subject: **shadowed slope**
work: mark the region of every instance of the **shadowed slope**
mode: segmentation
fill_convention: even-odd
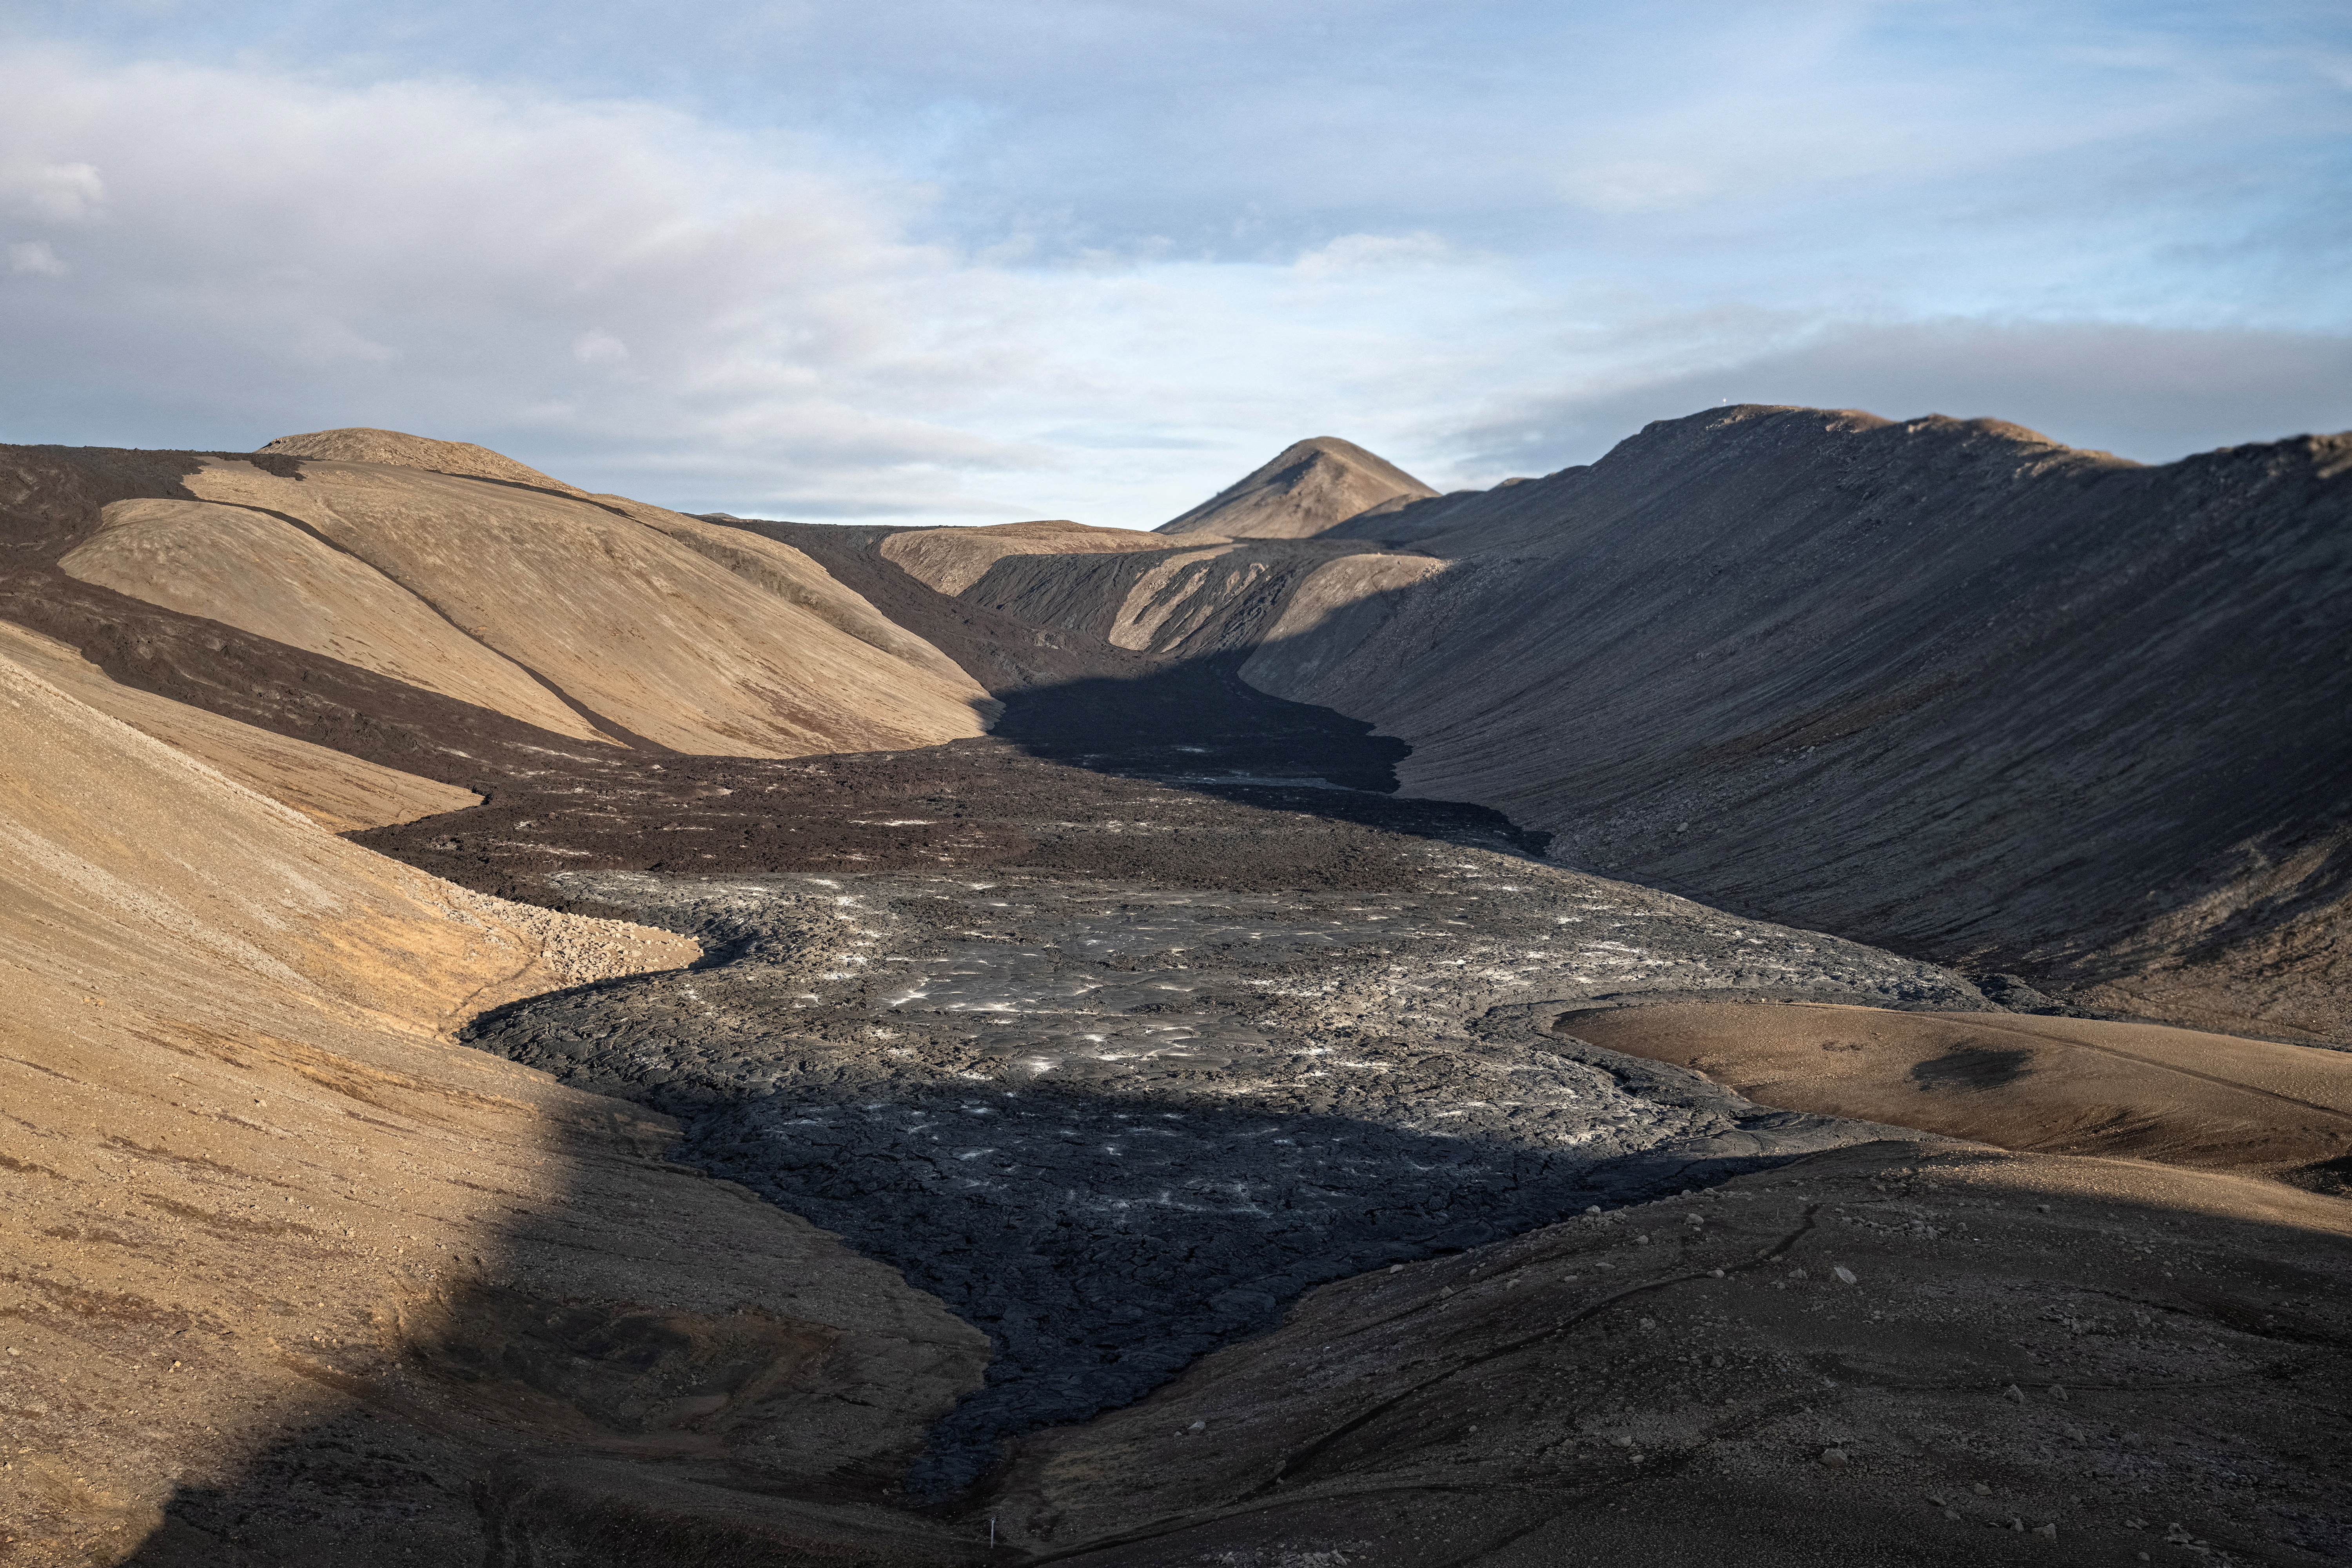
[[[1953,961],[2018,969],[2075,988],[2107,983],[2105,1004],[2217,1027],[2352,1037],[2342,1003],[2352,781],[2352,437],[2300,438],[2141,468],[1999,424],[1748,406],[1654,425],[1599,462],[1459,503],[1448,530],[1418,543],[1444,564],[1407,583],[1338,563],[1305,578],[1244,674],[1265,689],[1370,720],[1415,747],[1401,772],[1408,792],[1484,802],[1559,836],[1553,855],[1718,903]]]
[[[1477,491],[1379,507],[1312,538],[1207,541],[1176,532],[1167,551],[990,552],[940,581],[957,592],[894,608],[915,629],[985,614],[999,642],[1128,647],[1162,665],[1247,653],[1242,677],[1265,691],[1364,720],[1414,749],[1399,772],[1407,794],[1492,805],[1526,827],[1559,833],[1554,856],[1736,909],[1986,969],[2018,968],[2091,1005],[2215,1029],[2352,1040],[2346,894],[2352,872],[2352,625],[2340,587],[2352,571],[2352,437],[2303,437],[2147,467],[2062,447],[2009,424],[1746,406],[1654,424],[1595,465]],[[1245,532],[1223,509],[1283,493],[1277,477],[1330,455],[1308,442],[1188,518]]]
[[[1552,1226],[1455,1257],[1368,1274],[1312,1292],[1276,1331],[1219,1352],[1137,1405],[1025,1443],[1000,1489],[981,1504],[1014,1544],[1076,1568],[1367,1562],[1394,1568],[1677,1568],[1734,1563],[1769,1568],[2061,1563],[2124,1568],[2158,1557],[2307,1565],[2340,1562],[2348,1527],[2335,1478],[2348,1458],[2338,1419],[2352,1331],[2345,1204],[2252,1178],[2141,1164],[1886,1142],[1838,1150],[1713,1189]]]

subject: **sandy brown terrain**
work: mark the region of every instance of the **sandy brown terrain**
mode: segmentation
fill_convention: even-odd
[[[341,462],[404,467],[522,485],[575,495],[587,493],[508,457],[474,443],[443,440],[378,428],[349,427],[275,437],[257,450],[272,456],[331,459]]]
[[[1126,530],[1091,527],[1064,521],[1044,521],[980,527],[900,531],[888,533],[880,543],[880,556],[938,593],[955,596],[980,580],[996,563],[1008,557],[1049,556],[1169,550],[1168,541],[1153,534]],[[1212,535],[1197,542],[1210,546],[1226,542],[1222,536]]]
[[[0,659],[0,965],[9,1005],[0,1016],[0,1561],[32,1564],[161,1563],[479,1562],[485,1527],[466,1489],[488,1467],[562,1458],[574,1510],[595,1505],[600,1462],[807,1482],[907,1447],[978,1374],[985,1345],[932,1302],[789,1215],[658,1162],[667,1123],[450,1043],[449,1028],[506,997],[688,961],[696,944],[664,931],[503,906],[341,842],[299,816]]]
[[[278,662],[298,652],[568,740],[706,754],[774,755],[919,744],[982,732],[988,695],[949,658],[889,622],[786,544],[637,503],[407,465],[268,456],[61,453],[15,448],[12,489],[21,535],[12,569],[31,598],[16,618],[108,664],[89,645],[122,614],[103,603],[41,593],[51,583],[80,584],[267,640]],[[375,431],[365,448],[379,452],[389,434]]]
[[[1902,1125],[2021,1152],[2114,1156],[2341,1184],[2352,1172],[2352,1055],[2150,1025],[2007,1013],[1909,1013],[1829,1004],[1685,1003],[1563,1013],[1554,1027],[1614,1051],[1690,1068],[1759,1104]]]
[[[1240,538],[1298,538],[1321,534],[1375,508],[1391,508],[1437,495],[1432,488],[1362,447],[1336,437],[1323,437],[1295,443],[1265,465],[1206,501],[1162,525],[1158,531],[1175,534],[1211,533]]]
[[[2344,437],[2305,438],[2144,469],[1998,424],[1748,407],[1655,425],[1594,467],[1444,498],[1346,442],[1305,442],[1154,535],[1058,522],[916,531],[700,519],[574,488],[484,448],[376,430],[317,431],[248,455],[0,447],[0,1562],[165,1565],[1093,1563],[1276,1566],[2345,1561],[2347,1056],[2230,1034],[2344,1039]],[[1249,1158],[1268,1261],[1177,1349],[1175,1306],[1090,1285],[1042,1230],[950,1224],[977,1188],[1097,1202],[1084,1251],[1175,1267],[1121,1205],[1181,1209]],[[1015,1340],[1041,1368],[1133,1353],[1175,1381],[1081,1425],[1030,1433],[971,1489],[917,1506],[923,1441]],[[1044,1061],[1032,1156],[964,1100]],[[2001,1011],[1996,964],[2125,1018]],[[836,1227],[667,1162],[726,1134],[730,1172]],[[1165,1102],[1168,1191],[1118,1163]]]
[[[477,805],[482,798],[472,793],[270,731],[116,682],[69,647],[33,632],[0,621],[0,655],[79,701],[202,762],[247,787],[298,810],[331,832],[347,832],[395,825]]]

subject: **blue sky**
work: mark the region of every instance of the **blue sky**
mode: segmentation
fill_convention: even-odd
[[[1734,400],[1996,416],[2143,460],[2352,424],[2352,18],[2342,4],[2000,5],[1923,0],[1579,5],[939,3],[356,6],[87,1],[0,10],[0,440],[242,448],[290,431],[362,423],[485,443],[580,483],[693,509],[822,520],[989,521],[1041,515],[1150,527],[1307,434],[1348,436],[1448,489],[1590,460],[1644,422]]]

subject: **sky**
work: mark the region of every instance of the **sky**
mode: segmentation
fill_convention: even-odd
[[[1344,436],[1448,490],[1591,461],[1648,421],[1749,401],[1997,417],[2143,461],[2352,426],[2352,5],[2290,0],[2194,5],[1918,0],[719,0],[702,5],[0,0],[0,441],[245,450],[289,432],[367,425],[484,444],[576,483],[684,509],[808,521],[981,523],[1039,517],[1155,527],[1305,436]]]

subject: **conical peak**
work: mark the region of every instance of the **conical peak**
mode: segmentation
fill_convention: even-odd
[[[1234,537],[1299,538],[1322,534],[1364,510],[1398,498],[1420,499],[1438,493],[1403,470],[1355,444],[1335,437],[1318,437],[1297,442],[1244,479],[1157,531],[1165,533],[1213,532]]]

